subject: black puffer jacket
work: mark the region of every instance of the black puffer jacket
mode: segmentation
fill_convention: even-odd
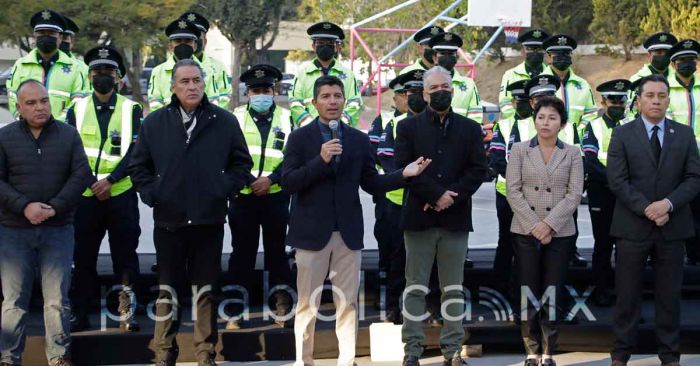
[[[80,137],[75,128],[52,118],[46,125],[36,140],[25,121],[16,121],[0,129],[0,224],[15,227],[30,227],[34,226],[24,217],[24,210],[29,203],[36,202],[46,203],[54,208],[57,215],[45,221],[42,225],[58,226],[72,223],[77,201],[89,184],[91,178],[88,163]]]
[[[197,123],[188,142],[186,133],[179,110],[180,106],[174,95],[170,104],[148,115],[144,121],[131,157],[129,170],[132,180],[144,203],[154,208],[154,219],[156,227],[175,228],[190,225],[220,224],[225,222],[227,210],[227,199],[236,195],[244,186],[253,164],[242,132],[236,119],[231,113],[208,102],[206,96],[195,112]]]

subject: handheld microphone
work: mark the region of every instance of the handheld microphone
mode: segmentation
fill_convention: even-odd
[[[331,130],[332,139],[338,139],[338,134],[339,122],[336,120],[332,120],[330,121],[329,122],[329,127]],[[340,163],[341,157],[339,154],[334,157],[335,159],[336,164]]]

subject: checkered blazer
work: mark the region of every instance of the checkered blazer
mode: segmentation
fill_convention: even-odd
[[[584,181],[584,173],[581,153],[578,147],[566,144],[558,140],[557,145],[548,164],[545,164],[539,149],[537,137],[531,140],[514,144],[511,153],[506,172],[507,190],[507,199],[514,214],[511,226],[511,232],[528,236],[537,223],[543,221],[552,228],[554,237],[564,237],[574,235],[576,231],[573,214],[577,209],[581,199]]]

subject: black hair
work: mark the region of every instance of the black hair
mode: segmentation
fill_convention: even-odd
[[[45,86],[39,81],[35,79],[29,79],[22,81],[19,85],[16,91],[16,95],[18,96],[21,90],[26,85],[31,84],[35,84],[45,88]]]
[[[538,100],[534,108],[535,117],[540,110],[545,107],[550,107],[554,109],[560,115],[561,123],[562,127],[567,123],[568,117],[566,107],[563,101],[556,97],[550,96],[545,96]]]
[[[342,81],[338,77],[329,75],[319,77],[314,83],[313,92],[313,98],[316,99],[320,92],[321,86],[332,86],[336,85],[339,86],[344,97],[345,97],[344,92],[344,85]]]
[[[663,75],[657,74],[653,74],[642,78],[639,82],[638,87],[636,91],[637,96],[640,96],[643,92],[643,87],[646,83],[651,82],[661,82],[665,84],[667,89],[667,93],[670,89],[670,86],[668,81],[667,80]]]

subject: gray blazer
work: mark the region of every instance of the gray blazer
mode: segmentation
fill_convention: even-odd
[[[607,176],[610,189],[616,197],[616,201],[610,235],[633,241],[645,241],[657,225],[645,217],[644,210],[652,202],[666,198],[671,201],[673,208],[669,222],[661,228],[662,237],[668,241],[685,239],[694,236],[693,218],[689,204],[695,197],[700,189],[700,159],[698,155],[698,146],[692,130],[687,126],[666,118],[661,156],[658,164],[653,156],[646,128],[641,118],[637,119],[614,129],[609,147],[607,165]]]
[[[507,199],[514,214],[511,226],[511,232],[528,236],[536,224],[543,221],[552,228],[554,237],[563,237],[575,235],[576,231],[573,214],[577,209],[581,199],[584,181],[583,163],[580,148],[557,141],[557,145],[548,164],[545,164],[538,146],[538,141],[536,137],[531,140],[514,144],[509,160],[506,173],[507,189]]]

